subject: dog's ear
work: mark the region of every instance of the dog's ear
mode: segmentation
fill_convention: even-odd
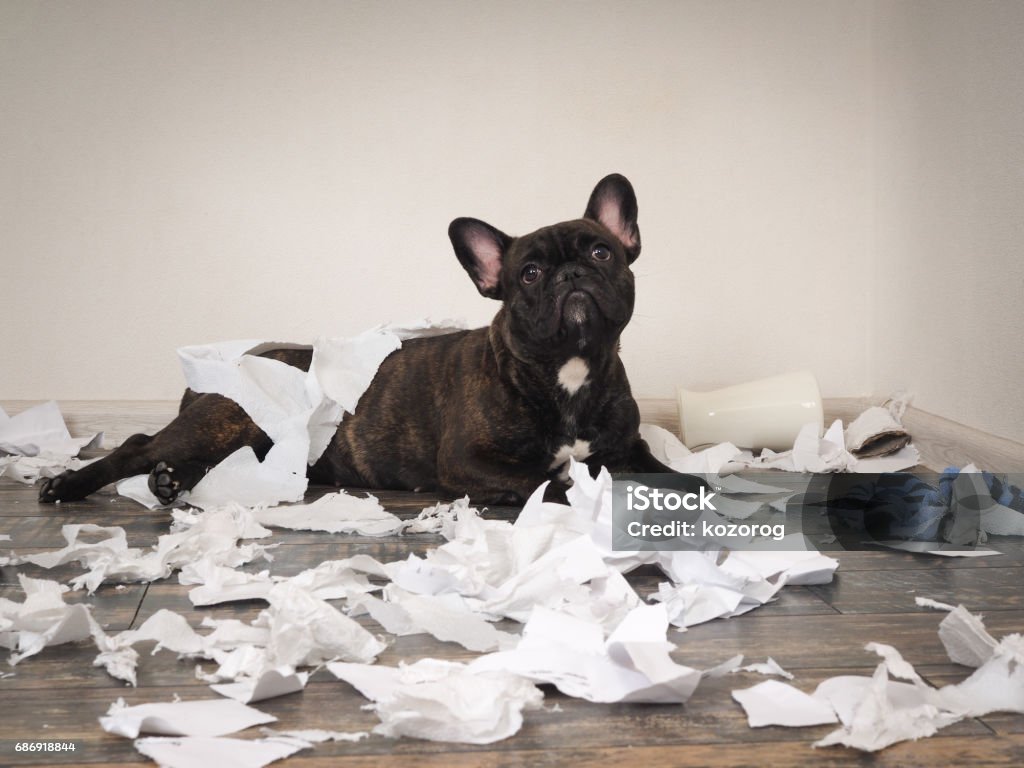
[[[483,296],[499,300],[503,299],[500,277],[505,253],[513,238],[482,221],[471,218],[457,218],[449,226],[449,237],[459,260]]]
[[[592,193],[583,217],[597,222],[608,228],[624,247],[630,264],[639,256],[641,246],[640,235],[637,223],[638,207],[633,187],[625,177],[619,174],[610,174],[599,182]]]

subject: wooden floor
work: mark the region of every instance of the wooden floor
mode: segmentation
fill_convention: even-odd
[[[767,679],[744,673],[704,682],[687,705],[597,705],[566,697],[552,689],[546,690],[546,705],[559,704],[561,711],[530,711],[519,734],[491,746],[468,746],[375,736],[357,743],[327,743],[277,764],[301,766],[375,766],[414,762],[420,766],[534,765],[822,765],[1024,765],[1024,716],[998,715],[964,721],[925,741],[897,745],[873,757],[842,748],[813,750],[810,745],[833,727],[751,729],[729,692]],[[982,611],[993,635],[1024,631],[1024,547],[1020,541],[1001,539],[994,546],[1007,554],[989,558],[945,559],[882,551],[842,553],[836,581],[825,587],[786,587],[777,601],[739,618],[711,622],[669,637],[679,644],[678,662],[704,668],[743,652],[751,663],[770,656],[796,675],[795,685],[809,691],[823,678],[840,674],[871,674],[877,658],[862,649],[866,642],[877,641],[895,645],[928,681],[937,685],[962,679],[968,671],[949,663],[935,631],[943,614],[915,608],[914,596],[924,596]],[[135,751],[130,740],[103,733],[96,720],[118,696],[135,703],[211,697],[210,689],[194,677],[195,661],[180,661],[166,650],[151,657],[142,645],[138,689],[126,687],[91,666],[96,650],[89,643],[50,648],[13,668],[14,676],[0,680],[0,764],[152,765]],[[62,524],[88,522],[125,527],[131,546],[147,547],[166,531],[170,517],[104,492],[84,502],[38,506],[35,488],[0,481],[0,532],[9,534],[17,552],[59,547]],[[112,631],[135,627],[161,607],[181,612],[197,627],[205,616],[253,618],[261,607],[253,602],[194,610],[174,577],[151,585],[104,586],[91,598],[79,593],[69,599],[91,602],[98,620]],[[316,674],[304,692],[262,702],[255,706],[278,717],[280,729],[372,730],[378,719],[363,710],[364,698],[323,671]],[[290,575],[325,560],[363,553],[387,561],[439,545],[441,538],[429,535],[376,539],[316,533],[276,532],[272,573]],[[427,656],[457,660],[473,656],[461,647],[422,636],[394,638],[378,662],[391,665]],[[46,571],[33,567],[3,568],[0,596],[22,601],[16,572],[64,581],[81,571],[77,565]],[[30,755],[13,751],[16,740],[74,741],[75,752]],[[433,500],[420,494],[378,494],[387,508],[406,517]],[[629,574],[642,595],[654,589],[660,578],[650,569]],[[516,510],[504,509],[493,514],[512,517]]]

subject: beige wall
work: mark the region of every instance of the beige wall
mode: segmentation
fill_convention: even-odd
[[[872,335],[874,388],[881,393],[896,385],[913,387],[919,407],[997,434],[1024,441],[1024,43],[1024,3],[1018,2],[924,2],[878,3],[875,23],[877,105],[875,122],[876,254],[872,292],[875,322]]]
[[[319,334],[346,334],[386,320],[463,315],[483,325],[497,306],[479,297],[452,254],[445,230],[454,216],[474,215],[516,234],[581,214],[593,184],[611,170],[627,174],[638,189],[643,237],[637,314],[624,339],[624,356],[638,394],[670,396],[678,383],[701,388],[807,366],[817,371],[829,395],[867,391],[867,339],[862,328],[830,307],[866,305],[869,184],[869,19],[862,3],[524,2],[0,2],[0,250],[4,330],[0,398],[170,398],[181,390],[175,347],[204,341],[250,337],[305,341]]]
[[[644,251],[638,263],[638,312],[624,339],[624,355],[637,394],[670,397],[676,385],[710,387],[807,366],[818,374],[826,396],[859,395],[909,385],[924,408],[1024,439],[1024,412],[1010,382],[1021,377],[1021,273],[1012,250],[1020,224],[1020,159],[1019,5],[839,2],[392,2],[25,2],[0,3],[0,300],[5,310],[0,369],[0,398],[157,399],[176,397],[181,380],[173,350],[179,345],[242,337],[303,341],[428,314],[486,322],[496,306],[478,296],[452,255],[445,233],[450,218],[472,214],[515,234],[579,214],[596,179],[613,170],[629,175],[639,194]]]

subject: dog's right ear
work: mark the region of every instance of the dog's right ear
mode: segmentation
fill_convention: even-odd
[[[469,218],[457,218],[449,226],[449,236],[459,261],[466,270],[483,296],[499,300],[503,299],[500,278],[505,253],[513,238],[480,220]]]
[[[623,245],[629,264],[633,263],[640,253],[641,245],[637,219],[638,208],[635,193],[628,179],[619,174],[610,174],[601,180],[592,192],[584,217],[604,225]]]

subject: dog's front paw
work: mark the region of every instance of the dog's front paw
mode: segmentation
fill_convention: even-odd
[[[175,468],[162,461],[157,464],[148,477],[148,487],[155,497],[164,505],[174,502],[182,490],[180,481],[175,475]]]
[[[81,490],[74,481],[74,476],[78,473],[74,470],[68,470],[57,476],[46,480],[40,488],[38,499],[42,503],[55,503],[59,501],[70,501],[83,499],[88,493]]]

